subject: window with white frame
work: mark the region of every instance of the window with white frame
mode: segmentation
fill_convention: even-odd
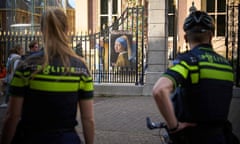
[[[225,36],[226,17],[226,0],[203,0],[202,3],[202,9],[207,12],[210,16],[212,16],[215,22],[215,34],[213,35],[218,36]]]
[[[113,18],[118,16],[119,6],[118,0],[112,0],[112,7],[109,8],[109,0],[100,0],[100,26],[102,31],[106,25],[107,27],[109,23],[109,22],[108,18],[110,14],[112,16],[112,20]],[[112,12],[113,13],[109,13],[110,9]]]

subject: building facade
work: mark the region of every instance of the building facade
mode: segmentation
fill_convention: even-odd
[[[140,5],[144,5],[148,7],[149,0],[87,0],[89,1],[81,0],[35,0],[31,1],[27,0],[2,0],[0,6],[0,30],[8,31],[12,29],[16,29],[22,25],[19,24],[31,24],[32,27],[38,27],[40,20],[40,16],[46,7],[61,7],[66,10],[69,20],[70,32],[74,33],[99,32],[114,22],[115,19],[119,17],[126,7]],[[169,0],[167,4],[168,14],[168,40],[169,56],[170,58],[180,51],[184,51],[188,48],[183,37],[184,33],[182,27],[184,20],[182,18],[188,15],[191,7],[194,6],[198,10],[203,10],[209,13],[214,19],[216,23],[216,28],[213,41],[213,45],[220,54],[226,56],[226,50],[227,48],[225,36],[229,34],[230,41],[235,41],[236,33],[232,32],[236,30],[236,22],[237,12],[232,9],[238,5],[238,0]],[[231,42],[229,46],[234,46]]]
[[[27,29],[27,30],[32,31],[37,31],[39,30],[40,18],[41,14],[43,13],[46,8],[57,7],[63,8],[66,12],[69,19],[68,24],[69,22],[69,27],[70,31],[75,31],[75,10],[71,4],[70,6],[70,2],[66,0],[48,0],[50,1],[44,0],[2,0],[0,6],[0,29],[3,31],[19,31]]]
[[[72,34],[76,36],[81,35],[88,35],[97,33],[103,31],[113,24],[117,19],[121,19],[126,8],[133,7],[143,6],[144,10],[144,20],[137,25],[143,25],[143,38],[138,38],[143,41],[142,45],[138,45],[140,50],[145,49],[141,55],[143,55],[144,62],[141,62],[141,67],[146,67],[143,65],[148,65],[148,72],[163,72],[169,64],[169,60],[173,59],[178,53],[189,49],[187,44],[184,40],[184,33],[182,27],[184,22],[184,18],[188,15],[190,11],[194,9],[206,11],[212,16],[215,21],[215,25],[216,29],[214,33],[213,41],[213,45],[216,51],[233,62],[237,57],[238,50],[237,46],[238,16],[238,9],[237,7],[239,3],[237,0],[86,0],[6,0],[2,0],[0,6],[0,30],[7,32],[13,30],[24,30],[29,29],[29,31],[38,30],[40,21],[40,17],[43,11],[48,7],[60,7],[65,10],[69,18],[68,22],[70,27],[69,29]],[[75,48],[79,44],[83,45],[88,51],[89,58],[89,63],[98,63],[98,58],[96,58],[96,49],[94,49],[95,44],[99,42],[100,37],[94,37],[95,39],[93,43],[80,42],[76,41],[71,45]],[[107,66],[109,67],[110,58],[110,39],[108,35],[105,40],[107,40],[107,45],[105,61]],[[8,55],[5,51],[0,54]],[[82,41],[83,37],[79,37],[79,41]],[[121,30],[120,26],[116,29]],[[5,47],[1,47],[1,49],[5,49]]]
[[[177,52],[181,52],[187,50],[188,46],[183,37],[184,33],[183,28],[184,19],[193,9],[205,11],[214,19],[215,23],[215,30],[213,39],[212,43],[216,51],[220,54],[230,59],[235,59],[237,55],[232,55],[237,52],[236,38],[236,33],[238,29],[238,8],[239,0],[170,0],[168,6],[169,30],[169,55],[175,55],[172,48],[176,49]]]

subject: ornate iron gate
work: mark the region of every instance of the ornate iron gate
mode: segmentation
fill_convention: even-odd
[[[122,14],[119,18],[116,18],[112,25],[105,27],[102,31],[95,33],[83,33],[75,35],[76,34],[68,34],[71,39],[71,45],[74,50],[80,55],[84,57],[88,66],[92,73],[95,82],[102,83],[132,83],[136,85],[140,85],[144,84],[144,71],[146,60],[146,55],[145,57],[146,49],[147,33],[146,31],[147,27],[147,23],[144,15],[144,7],[135,7],[127,8]],[[21,32],[12,31],[8,32],[0,32],[0,40],[1,62],[6,63],[7,58],[9,49],[16,44],[20,44],[24,47],[26,52],[31,40],[37,40],[41,47],[42,41],[41,36],[39,32],[35,32],[27,31]],[[129,66],[115,66],[114,64],[118,55],[115,51],[114,46],[115,40],[122,35],[126,36],[128,40],[128,57],[127,61],[129,62]]]
[[[231,63],[234,69],[235,75],[235,84],[238,88],[240,85],[240,45],[240,40],[239,42],[240,34],[239,36],[240,31],[239,26],[240,28],[239,18],[240,20],[239,10],[240,12],[240,6],[239,2],[237,2],[231,1],[233,2],[228,2],[227,7],[227,15],[226,22],[227,20],[226,33],[226,37],[225,41],[226,47],[226,58],[231,61]]]

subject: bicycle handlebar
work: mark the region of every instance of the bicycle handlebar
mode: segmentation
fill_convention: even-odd
[[[165,122],[152,122],[150,118],[148,117],[146,117],[146,121],[147,127],[151,130],[155,129],[159,129],[159,134],[161,143],[166,144],[172,144],[172,140],[171,142],[168,131],[168,128]]]
[[[167,123],[162,122],[156,123],[157,122],[152,122],[150,118],[148,117],[146,117],[146,123],[148,128],[152,130],[152,129],[163,128],[167,130],[168,128],[166,124]]]

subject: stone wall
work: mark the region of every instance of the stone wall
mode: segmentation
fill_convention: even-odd
[[[240,141],[240,88],[235,88],[234,90],[234,94],[231,105],[230,109],[229,118],[229,119],[232,123],[234,133],[238,136],[238,137]]]

